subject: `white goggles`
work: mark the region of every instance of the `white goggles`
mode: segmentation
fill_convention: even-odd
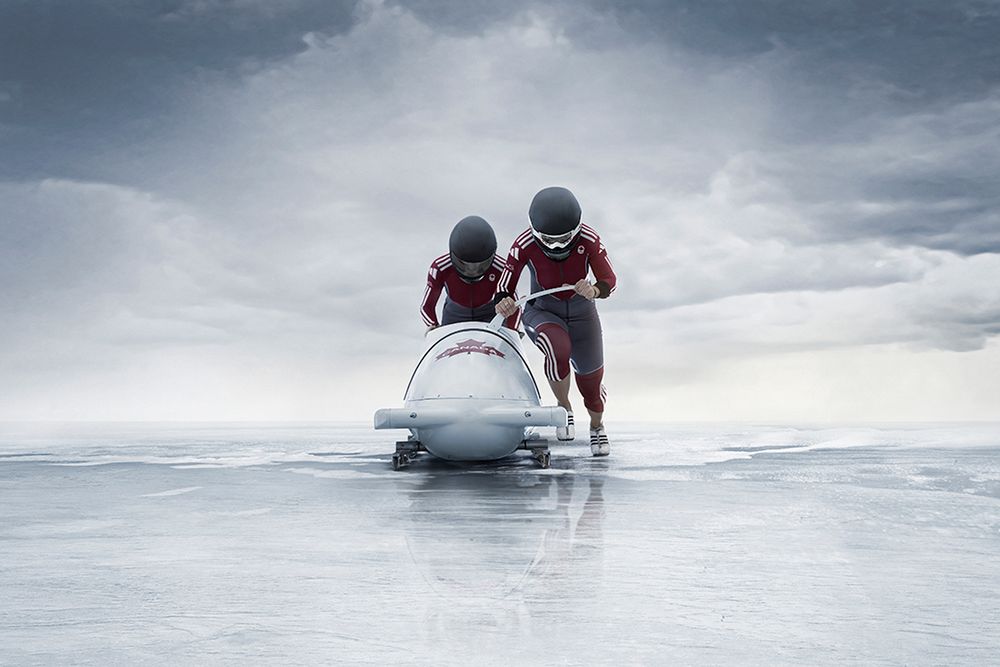
[[[534,237],[546,247],[553,250],[564,249],[569,245],[579,232],[582,226],[582,221],[572,231],[557,235],[550,235],[541,233],[537,231],[532,227],[532,233]]]

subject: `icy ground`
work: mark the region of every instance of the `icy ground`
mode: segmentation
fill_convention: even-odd
[[[612,426],[613,456],[595,461],[583,443],[553,450],[553,469],[541,472],[526,458],[493,465],[458,466],[422,458],[404,472],[389,469],[392,435],[361,425],[47,425],[0,425],[0,664],[384,664],[393,663],[500,664],[997,664],[1000,660],[1000,425],[899,425],[832,428],[753,426]]]

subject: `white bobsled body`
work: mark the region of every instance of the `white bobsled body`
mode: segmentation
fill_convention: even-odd
[[[542,407],[538,388],[528,366],[517,334],[511,330],[482,323],[458,323],[437,328],[429,334],[427,346],[414,371],[404,396],[404,407],[379,409],[374,417],[375,429],[409,429],[413,435],[431,454],[447,460],[473,461],[494,460],[510,455],[523,444],[531,426],[565,426],[567,417],[563,407]]]

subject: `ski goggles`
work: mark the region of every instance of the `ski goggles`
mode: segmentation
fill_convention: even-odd
[[[478,262],[469,262],[461,259],[452,254],[451,259],[453,264],[460,275],[471,280],[475,280],[480,278],[489,270],[494,258],[493,256]]]
[[[550,249],[561,249],[565,248],[569,245],[579,232],[582,226],[582,222],[569,232],[557,235],[548,235],[537,231],[532,227],[532,234],[541,244]]]

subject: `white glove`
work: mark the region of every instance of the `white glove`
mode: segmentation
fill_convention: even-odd
[[[589,300],[593,300],[598,296],[599,292],[597,288],[586,279],[581,279],[574,285],[575,292],[580,295]]]
[[[495,308],[497,313],[498,313],[505,317],[508,317],[515,313],[517,309],[516,302],[510,297],[506,297],[497,303]]]

